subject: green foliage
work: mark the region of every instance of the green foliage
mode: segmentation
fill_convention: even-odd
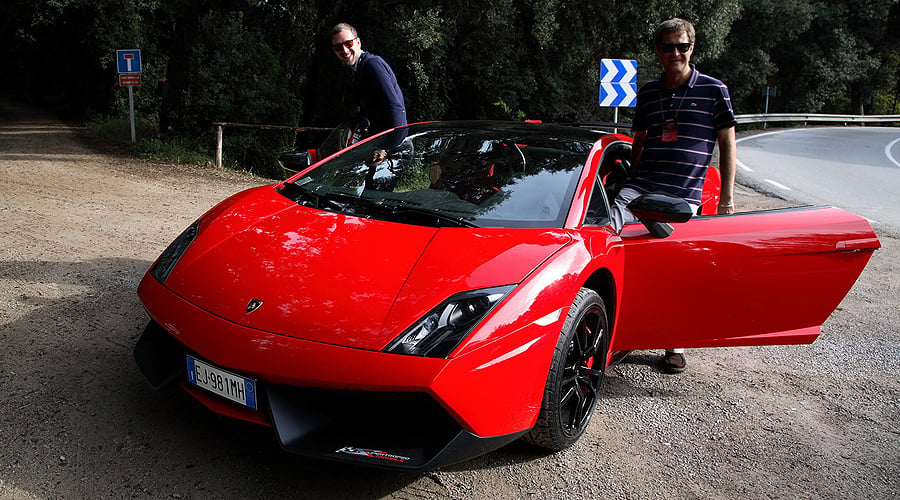
[[[57,105],[74,118],[127,117],[128,91],[117,85],[114,51],[123,48],[142,48],[143,85],[134,89],[135,109],[142,128],[157,122],[164,135],[159,140],[139,131],[141,154],[196,157],[204,165],[213,155],[215,121],[252,124],[335,126],[349,113],[349,70],[341,66],[330,49],[329,30],[337,21],[351,22],[359,31],[364,48],[384,57],[394,69],[405,95],[409,121],[462,118],[561,121],[610,121],[614,110],[597,106],[598,64],[601,58],[637,59],[641,84],[661,72],[650,40],[655,24],[674,15],[693,21],[699,31],[693,61],[702,70],[727,82],[738,113],[762,112],[765,102],[760,90],[775,84],[779,93],[770,103],[770,112],[897,113],[900,90],[900,0],[673,0],[572,2],[561,0],[388,0],[382,2],[295,0],[6,0],[0,7],[0,63],[11,76],[0,83],[5,91],[26,99]],[[225,161],[231,166],[274,177],[281,175],[275,157],[294,146],[294,133],[227,126],[225,130]],[[628,122],[632,110],[619,109],[619,120]],[[127,134],[128,126],[109,128]]]
[[[284,125],[297,123],[300,109],[299,101],[280,84],[280,62],[260,33],[246,29],[242,12],[210,12],[201,18],[196,42],[191,49],[190,59],[195,62],[183,77],[188,83],[182,95],[175,125],[188,134],[198,135],[211,129],[213,122]],[[233,132],[233,136],[229,137],[227,154],[230,161],[245,169],[267,177],[278,173],[277,155],[292,146],[293,138],[279,132],[251,130],[240,128]]]
[[[523,111],[519,110],[514,110],[506,103],[501,99],[494,103],[495,107],[500,110],[505,117],[510,120],[523,121],[527,119],[527,115]]]
[[[87,122],[86,127],[89,135],[104,142],[119,144],[131,144],[131,125],[129,117],[112,117],[108,118],[101,118]],[[135,117],[135,132],[136,140],[140,140],[144,138],[153,138],[157,136],[157,124],[153,121],[149,119]]]
[[[889,73],[890,59],[900,53],[900,34],[895,26],[898,21],[898,0],[799,0],[792,2],[773,0],[743,0],[743,14],[734,24],[730,45],[724,54],[714,62],[713,69],[723,76],[730,88],[737,111],[750,113],[763,111],[764,99],[760,94],[763,87],[773,85],[778,87],[778,95],[769,112],[826,112],[859,113],[872,104],[876,93],[897,95],[898,75]]]
[[[86,125],[88,135],[106,144],[115,144],[127,147],[140,156],[147,158],[160,160],[172,163],[201,166],[209,166],[212,162],[212,157],[202,143],[194,138],[183,137],[161,138],[158,133],[158,123],[150,119],[140,118],[135,118],[135,127],[136,143],[131,143],[130,118],[101,118],[89,121]]]
[[[454,24],[444,20],[440,9],[423,9],[399,6],[395,29],[397,36],[384,40],[385,49],[393,54],[392,60],[395,71],[406,83],[404,90],[410,122],[444,116],[448,110],[448,103],[443,97],[447,95],[452,80],[447,76],[448,52],[448,41],[452,35]]]
[[[199,142],[188,138],[178,137],[167,139],[157,137],[143,140],[134,145],[132,149],[142,157],[165,161],[171,163],[200,166],[209,166],[212,162],[212,158],[203,147],[199,146]]]
[[[883,64],[876,77],[876,81],[887,82],[894,82],[893,88],[888,84],[874,90],[872,103],[869,110],[869,114],[900,114],[900,51],[887,54],[886,53]]]
[[[780,66],[777,60],[778,52],[792,45],[801,34],[809,30],[814,16],[814,9],[809,1],[785,2],[778,0],[755,0],[743,2],[741,17],[733,24],[729,44],[721,57],[709,65],[709,72],[722,78],[729,87],[735,109],[745,113],[763,112],[764,100],[760,92],[765,86],[777,85],[779,94],[783,94],[788,90],[779,85],[776,76]]]

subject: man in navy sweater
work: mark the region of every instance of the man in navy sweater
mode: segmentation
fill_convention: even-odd
[[[362,50],[362,43],[355,28],[347,23],[340,23],[333,28],[331,34],[332,48],[341,62],[353,70],[353,80],[357,90],[361,116],[368,122],[364,136],[372,135],[381,131],[407,124],[404,98],[393,71],[383,58]],[[386,156],[386,151],[375,152]]]

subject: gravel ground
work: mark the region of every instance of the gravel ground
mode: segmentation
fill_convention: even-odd
[[[689,369],[681,375],[664,375],[657,369],[658,352],[636,352],[612,370],[595,418],[583,439],[571,449],[551,455],[519,442],[480,458],[426,474],[398,473],[309,460],[282,453],[269,429],[220,418],[177,391],[152,392],[132,361],[131,349],[148,318],[134,294],[141,276],[168,242],[205,210],[232,193],[269,181],[244,175],[137,160],[87,146],[81,130],[26,108],[0,102],[0,380],[5,402],[0,407],[0,498],[398,498],[403,499],[574,498],[864,498],[883,499],[900,497],[900,383],[896,361],[900,355],[900,243],[878,227],[883,246],[814,344],[804,346],[704,349],[688,350]],[[740,187],[737,200],[743,210],[783,206],[783,201]]]

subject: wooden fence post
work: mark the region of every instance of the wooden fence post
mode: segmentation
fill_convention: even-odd
[[[309,127],[296,127],[272,125],[259,125],[238,123],[220,122],[214,122],[213,124],[216,128],[216,142],[215,163],[217,169],[223,169],[223,131],[225,126],[267,130],[289,130],[295,132],[313,131],[326,132],[331,132],[333,128]]]
[[[223,148],[223,124],[217,124],[217,135],[216,158],[216,168],[220,170],[223,166],[222,162]]]

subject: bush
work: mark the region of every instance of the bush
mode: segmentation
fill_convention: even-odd
[[[245,29],[243,14],[232,12],[210,12],[201,19],[197,36],[198,42],[192,49],[191,61],[196,62],[190,67],[187,78],[191,83],[190,90],[185,92],[177,109],[180,119],[175,132],[178,136],[208,137],[201,142],[208,145],[208,154],[213,155],[215,144],[213,122],[242,123],[260,125],[297,125],[301,109],[299,101],[281,85],[281,67],[277,57],[262,35]],[[262,176],[275,177],[281,174],[277,159],[278,154],[292,148],[294,135],[268,130],[258,130],[242,128],[226,128],[224,156],[227,164]]]
[[[171,163],[201,166],[208,166],[212,161],[210,155],[200,146],[198,141],[180,137],[175,137],[170,139],[154,138],[142,140],[132,148],[136,153],[143,157],[165,161]]]
[[[114,144],[131,144],[130,119],[118,117],[108,117],[89,121],[86,126],[89,135],[103,142]],[[154,138],[158,136],[158,126],[156,122],[148,119],[136,118],[135,121],[136,140],[139,141],[149,138]]]

